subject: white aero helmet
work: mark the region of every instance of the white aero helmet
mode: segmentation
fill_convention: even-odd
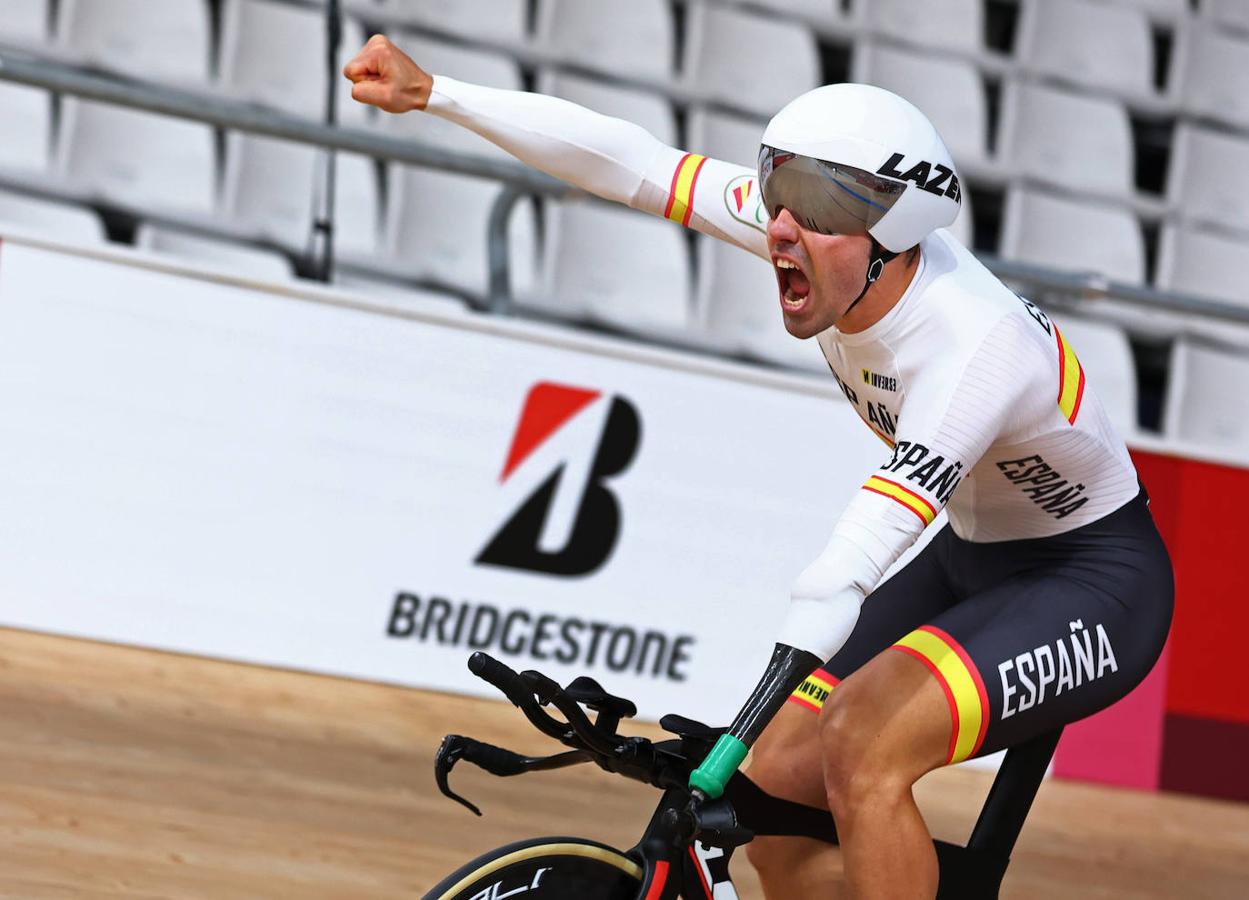
[[[887,90],[864,84],[843,83],[818,87],[792,100],[772,118],[762,137],[759,159],[759,179],[765,206],[773,219],[784,206],[802,226],[824,233],[867,233],[885,252],[874,249],[869,269],[868,285],[878,277],[885,261],[917,244],[933,230],[952,224],[962,203],[959,181],[950,153],[929,119],[908,101]]]

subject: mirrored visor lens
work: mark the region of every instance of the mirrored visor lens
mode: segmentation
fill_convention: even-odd
[[[763,145],[759,157],[759,175],[764,204],[771,218],[776,218],[782,208],[788,209],[797,222],[805,228],[824,234],[864,234],[889,211],[905,189],[905,183],[856,168],[794,154]]]

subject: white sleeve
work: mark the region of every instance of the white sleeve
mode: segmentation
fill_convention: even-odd
[[[769,259],[765,236],[766,222],[754,171],[667,146],[636,124],[593,112],[574,103],[546,95],[483,87],[436,75],[426,111],[472,130],[531,166],[603,198],[670,219]]]
[[[798,577],[791,591],[791,602],[778,640],[830,660],[852,634],[863,599],[875,589],[890,566],[910,547],[950,499],[958,485],[1000,434],[1013,430],[1031,397],[1047,396],[1050,363],[1018,316],[1007,316],[994,325],[964,365],[937,371],[907,397],[899,413],[896,445],[890,458],[866,481],[844,510],[823,553]]]

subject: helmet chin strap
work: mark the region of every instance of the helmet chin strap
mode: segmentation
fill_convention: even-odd
[[[885,264],[898,256],[898,254],[883,248],[875,238],[869,234],[872,242],[864,286],[858,295],[842,314],[842,318],[852,310],[866,294],[868,290],[879,278],[883,272]]]

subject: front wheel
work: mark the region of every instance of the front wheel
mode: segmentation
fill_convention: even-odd
[[[424,895],[423,900],[495,900],[502,897],[514,897],[518,900],[634,900],[638,893],[643,873],[641,866],[611,847],[584,839],[571,837],[546,837],[513,843],[490,851],[469,862],[440,882]]]

